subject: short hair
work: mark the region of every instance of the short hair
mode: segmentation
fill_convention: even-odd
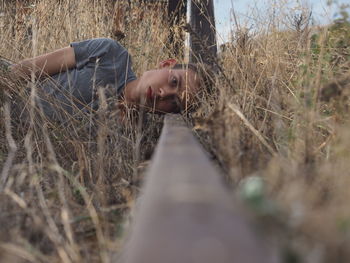
[[[194,103],[185,111],[189,113],[194,111],[198,109],[202,100],[204,99],[204,96],[207,96],[213,93],[214,88],[215,78],[214,70],[209,65],[202,63],[195,64],[193,63],[187,63],[183,64],[176,64],[171,68],[176,69],[189,69],[196,73],[199,77],[200,88],[199,92],[195,94],[195,98]]]

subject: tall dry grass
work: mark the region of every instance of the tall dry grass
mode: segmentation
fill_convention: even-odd
[[[206,148],[212,153],[227,175],[226,181],[245,199],[255,215],[261,231],[278,250],[282,262],[348,262],[350,257],[348,250],[349,242],[350,211],[347,205],[349,198],[349,115],[348,109],[349,63],[349,36],[329,30],[325,27],[316,28],[309,23],[307,10],[299,9],[291,10],[281,2],[280,6],[271,6],[269,10],[255,14],[255,30],[247,30],[239,21],[233,25],[232,39],[220,54],[221,71],[217,76],[213,94],[202,102],[202,106],[194,115],[194,128]],[[7,85],[16,90],[14,98],[28,114],[27,121],[21,122],[18,113],[11,111],[9,98],[1,97],[0,160],[3,174],[7,176],[5,189],[0,195],[0,257],[6,262],[108,262],[118,254],[122,230],[128,222],[125,218],[138,190],[139,168],[144,160],[148,159],[160,128],[160,119],[153,115],[134,119],[134,114],[130,112],[128,122],[122,124],[115,114],[114,101],[102,100],[100,110],[92,116],[84,114],[79,121],[73,119],[62,125],[45,120],[37,111],[32,99],[36,92],[32,83],[11,83],[9,79]],[[0,54],[15,61],[66,46],[73,41],[94,37],[112,37],[112,1],[37,0],[24,24],[19,23],[13,13],[14,5],[3,3],[3,9]],[[134,66],[137,73],[154,66],[172,52],[166,47],[167,29],[159,15],[153,15],[150,9],[145,16],[143,7],[132,1],[132,9],[127,11],[128,21],[126,36],[121,42],[133,54]],[[329,39],[342,39],[346,42],[342,46],[333,45]],[[256,178],[262,178],[261,185],[252,184]],[[328,89],[334,98],[323,97]],[[142,24],[137,18],[143,16]]]
[[[131,108],[126,115],[128,122],[118,118],[116,102],[105,97],[106,90],[99,89],[100,109],[90,114],[82,114],[77,118],[69,118],[63,123],[58,123],[45,119],[35,102],[37,91],[35,81],[15,82],[6,74],[1,75],[1,112],[0,159],[1,165],[0,222],[2,226],[0,232],[0,262],[108,262],[117,255],[121,245],[120,238],[127,223],[127,215],[134,200],[134,194],[139,192],[140,171],[149,158],[161,127],[161,117],[136,115]],[[61,1],[43,0],[24,4],[26,14],[22,18],[13,1],[2,1],[2,20],[0,54],[13,61],[16,61],[67,46],[72,42],[95,37],[113,37],[113,1],[75,1],[65,0]],[[154,14],[160,10],[147,10],[134,1],[130,7],[126,6],[125,15],[129,20],[127,27],[126,38],[120,42],[130,50],[135,62],[135,68],[138,73],[146,68],[154,67],[165,55],[165,41],[167,36],[163,20]],[[138,19],[132,20],[131,17],[138,17],[143,14],[142,24]]]
[[[204,134],[205,142],[228,174],[228,180],[247,202],[259,219],[264,235],[270,237],[278,248],[283,262],[348,262],[350,258],[349,249],[350,211],[348,207],[349,195],[349,133],[350,127],[349,118],[350,30],[349,23],[341,19],[332,26],[317,27],[311,25],[309,18],[310,10],[299,8],[292,11],[286,4],[265,10],[254,17],[255,26],[251,31],[238,22],[233,27],[232,41],[224,46],[220,61],[225,75],[234,82],[230,84],[225,78],[219,78],[216,83],[217,95],[214,101],[209,101],[198,113],[198,122],[196,128],[200,134]]]

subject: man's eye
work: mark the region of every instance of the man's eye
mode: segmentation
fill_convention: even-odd
[[[171,85],[173,86],[177,86],[178,85],[178,81],[176,77],[172,77],[171,80]]]

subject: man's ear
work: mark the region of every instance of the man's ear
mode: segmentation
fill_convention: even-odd
[[[163,68],[172,67],[177,63],[177,60],[173,59],[166,59],[168,60],[161,61],[159,64],[159,68]]]

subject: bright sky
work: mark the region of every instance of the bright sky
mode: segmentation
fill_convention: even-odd
[[[219,36],[217,41],[222,43],[226,39],[231,28],[233,23],[232,18],[232,10],[235,10],[239,23],[243,24],[247,22],[249,26],[254,25],[254,21],[250,17],[252,11],[256,10],[255,11],[263,13],[268,3],[275,2],[280,5],[283,2],[289,2],[288,6],[293,7],[302,6],[306,6],[310,7],[313,13],[313,18],[315,23],[320,24],[326,24],[330,22],[334,18],[336,13],[339,10],[336,5],[346,4],[350,4],[350,0],[342,0],[332,1],[337,3],[330,7],[326,5],[327,0],[214,0],[215,11],[216,19],[216,25]]]

